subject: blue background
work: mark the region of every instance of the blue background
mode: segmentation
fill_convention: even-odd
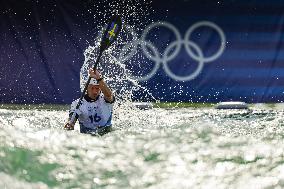
[[[220,27],[226,36],[226,47],[221,56],[212,62],[205,64],[200,74],[192,80],[184,82],[176,81],[168,76],[161,65],[155,75],[149,81],[139,83],[148,89],[157,100],[168,101],[216,102],[231,100],[239,100],[247,102],[282,102],[284,98],[284,68],[283,64],[284,56],[283,50],[284,38],[283,32],[284,28],[284,0],[263,1],[249,0],[228,0],[224,1],[204,0],[183,1],[179,0],[158,0],[151,3],[151,7],[144,7],[154,11],[148,16],[154,21],[166,21],[174,25],[178,30],[183,38],[187,29],[195,23],[206,20],[214,23]],[[13,0],[1,0],[0,13],[0,103],[69,103],[80,96],[79,77],[80,69],[84,61],[84,50],[95,41],[100,25],[101,15],[96,15],[94,8],[95,1],[57,0],[53,1]],[[191,38],[200,48],[206,57],[214,54],[220,45],[220,38],[216,31],[207,27],[201,27],[192,34]],[[177,57],[169,63],[170,69],[178,75],[182,76],[192,73],[197,64],[182,48]],[[149,40],[158,48],[161,55],[168,44],[176,39],[170,30],[162,30],[156,31],[159,38],[149,36]],[[143,100],[150,100],[144,92],[138,91],[133,98]],[[129,21],[129,25],[139,25],[139,23]],[[100,3],[100,6],[108,6],[108,3]],[[148,59],[150,68],[154,63]],[[111,13],[107,12],[104,16],[110,17]],[[155,35],[154,29],[151,35]],[[151,23],[142,24],[146,26]]]

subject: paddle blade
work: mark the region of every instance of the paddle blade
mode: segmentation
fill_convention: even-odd
[[[117,16],[112,16],[112,17],[109,22],[107,27],[102,38],[100,50],[101,50],[101,52],[105,50],[114,42],[118,35],[122,27],[122,22],[120,17],[116,15]]]

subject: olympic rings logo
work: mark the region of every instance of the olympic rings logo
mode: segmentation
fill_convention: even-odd
[[[150,72],[145,75],[141,76],[130,76],[133,77],[139,81],[144,81],[148,80],[154,76],[162,63],[164,70],[169,77],[177,81],[188,81],[192,80],[198,76],[201,72],[205,64],[213,61],[220,57],[224,51],[226,47],[226,38],[224,33],[222,29],[214,23],[207,21],[201,21],[194,24],[187,30],[185,34],[184,39],[182,39],[181,35],[175,26],[170,23],[166,22],[156,22],[146,27],[142,34],[141,38],[139,39],[136,34],[133,30],[129,29],[131,34],[133,35],[133,40],[129,43],[124,46],[121,51],[118,59],[121,63],[125,62],[129,60],[134,56],[137,51],[138,45],[140,45],[144,54],[147,58],[155,63],[154,67]],[[206,58],[200,47],[194,42],[190,40],[190,36],[192,35],[193,31],[202,26],[206,26],[211,28],[215,30],[220,35],[221,44],[216,53]],[[198,65],[195,71],[186,76],[179,76],[172,72],[169,67],[168,63],[174,59],[178,55],[183,45],[188,55],[194,60],[198,62]],[[151,30],[158,27],[164,27],[168,29],[174,33],[176,40],[170,43],[166,48],[163,53],[159,53],[158,49],[151,42],[146,40],[147,36]],[[152,54],[147,50],[149,49],[153,52]],[[126,51],[131,47],[131,51]],[[124,52],[130,52],[127,54]],[[192,51],[194,48],[195,52]]]

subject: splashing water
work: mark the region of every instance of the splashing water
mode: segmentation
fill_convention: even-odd
[[[133,28],[129,26],[126,26],[122,29],[121,34],[116,42],[107,50],[103,54],[100,60],[99,68],[110,88],[115,89],[117,105],[126,104],[130,105],[130,101],[132,103],[133,91],[141,91],[145,92],[151,97],[152,101],[157,101],[155,97],[148,91],[148,89],[139,84],[133,77],[130,70],[127,67],[121,60],[121,54],[125,55],[129,49],[119,49],[122,43],[121,41],[125,41],[124,42],[136,40],[135,32]],[[102,34],[103,30],[99,34],[97,38],[94,46],[90,46],[86,49],[84,53],[85,59],[84,63],[80,71],[80,82],[81,90],[82,92],[88,77],[88,69],[93,66],[100,49],[100,41]],[[140,59],[136,59],[136,61],[131,61],[135,64],[140,65],[144,63]],[[128,106],[132,109],[134,106]],[[135,54],[131,54],[132,57]],[[115,109],[118,107],[116,105]]]

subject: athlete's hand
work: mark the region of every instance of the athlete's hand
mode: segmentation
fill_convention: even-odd
[[[74,130],[74,125],[70,123],[66,123],[64,127],[64,129],[69,130]]]
[[[91,67],[89,70],[89,76],[92,78],[94,78],[98,80],[99,79],[102,77],[101,73],[97,70],[94,71]]]

